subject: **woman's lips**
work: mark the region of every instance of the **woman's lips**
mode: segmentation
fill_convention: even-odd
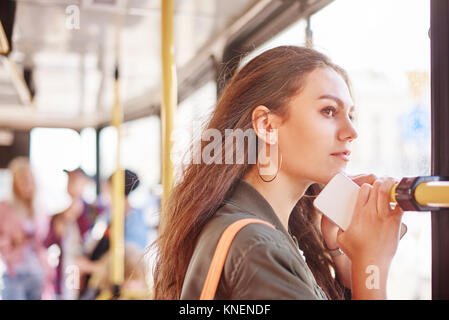
[[[345,161],[349,161],[349,154],[348,154],[341,152],[343,153],[337,153],[331,154],[331,155],[341,159]]]

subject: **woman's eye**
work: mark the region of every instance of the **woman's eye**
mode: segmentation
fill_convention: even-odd
[[[336,109],[333,107],[327,107],[321,111],[323,112],[329,116],[333,117],[333,115],[334,117],[336,113]]]

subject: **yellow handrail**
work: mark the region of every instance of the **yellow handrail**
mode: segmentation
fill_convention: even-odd
[[[171,151],[173,146],[171,139],[171,135],[174,127],[174,114],[176,109],[177,99],[177,85],[176,70],[174,52],[173,29],[173,22],[174,0],[161,0],[161,47],[162,69],[162,92],[161,115],[162,141],[162,178],[163,192],[161,206],[163,207],[173,185],[173,164],[170,158]],[[163,217],[161,216],[160,224],[163,225]]]
[[[428,206],[432,206],[449,207],[449,182],[431,182],[429,183],[424,183],[420,184],[416,187],[415,194],[415,200],[421,205]]]
[[[121,158],[120,154],[121,144],[121,132],[120,127],[123,121],[123,112],[120,97],[120,88],[119,84],[118,69],[116,72],[114,87],[114,105],[111,124],[116,128],[117,136],[116,163],[116,169],[112,177],[112,209],[111,224],[110,247],[112,256],[111,271],[111,283],[117,289],[119,289],[124,280],[124,220],[125,210],[124,187],[125,179],[124,172],[121,168]]]
[[[449,207],[449,181],[432,181],[430,182],[423,182],[417,185],[413,195],[414,198],[417,203],[422,206],[437,207]],[[390,202],[396,203],[396,188],[398,184],[397,182],[390,190]]]

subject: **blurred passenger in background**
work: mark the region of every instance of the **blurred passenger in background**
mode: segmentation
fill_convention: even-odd
[[[138,246],[129,242],[125,244],[124,269],[124,281],[120,288],[120,299],[151,299],[151,292],[147,286],[146,267],[144,260],[144,253]],[[112,287],[110,282],[111,260],[110,250],[103,254],[99,260],[90,265],[91,271],[87,288],[79,298],[84,300],[91,299],[104,300],[113,298]]]
[[[12,195],[10,200],[0,202],[0,254],[7,268],[6,272],[3,276],[3,283],[2,298],[6,300],[30,300],[49,299],[53,298],[51,284],[53,280],[54,271],[49,265],[47,259],[47,250],[43,243],[48,231],[48,217],[37,203],[36,196],[36,186],[29,160],[24,157],[17,157],[10,162],[9,168],[12,178]]]
[[[83,199],[83,195],[86,185],[93,180],[80,167],[72,171],[64,170],[68,175],[67,191],[70,196],[72,201],[69,207],[64,211],[53,216],[50,226],[50,231],[46,240],[46,245],[50,246],[54,244],[58,245],[60,249],[59,263],[57,269],[57,273],[55,281],[55,290],[59,299],[69,300],[77,298],[80,288],[80,279],[78,267],[78,258],[84,256],[85,246],[88,241],[89,232],[98,216],[103,213],[104,207],[98,204],[89,204]]]
[[[139,266],[142,261],[144,250],[148,244],[148,240],[149,228],[142,209],[131,206],[129,199],[130,193],[138,187],[140,183],[139,179],[136,173],[128,169],[125,169],[125,216],[124,231],[125,253],[125,260],[128,259],[128,264]],[[92,231],[97,234],[93,236],[93,238],[98,237],[99,240],[90,255],[86,255],[85,259],[78,259],[78,264],[82,273],[88,274],[85,280],[86,287],[80,292],[80,299],[94,299],[99,292],[98,282],[94,279],[98,279],[98,274],[94,276],[92,280],[94,284],[90,281],[90,274],[95,274],[99,272],[104,273],[104,266],[109,263],[105,257],[109,250],[109,235],[110,215],[111,210],[108,210],[109,214],[101,216],[97,220],[95,227]],[[112,195],[112,175],[103,186],[106,201],[109,202]],[[139,286],[137,283],[141,280],[133,281],[133,286]],[[135,256],[139,256],[140,261],[138,264]],[[102,277],[102,286],[104,289],[104,278]],[[126,252],[127,248],[132,248],[130,252]],[[97,235],[100,229],[101,235]],[[105,227],[98,227],[103,224]],[[146,286],[141,283],[140,286]]]
[[[129,198],[130,193],[136,189],[139,185],[140,181],[136,173],[130,170],[126,169],[125,172],[125,228],[124,235],[126,244],[132,243],[141,249],[144,250],[148,244],[148,226],[145,220],[145,217],[143,209],[134,207],[130,205]],[[109,179],[109,184],[111,187],[112,176]]]

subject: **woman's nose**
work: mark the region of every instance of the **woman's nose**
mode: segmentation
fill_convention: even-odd
[[[340,131],[339,136],[340,140],[346,140],[351,141],[355,140],[358,136],[358,133],[354,126],[352,121],[349,118],[345,120]]]

